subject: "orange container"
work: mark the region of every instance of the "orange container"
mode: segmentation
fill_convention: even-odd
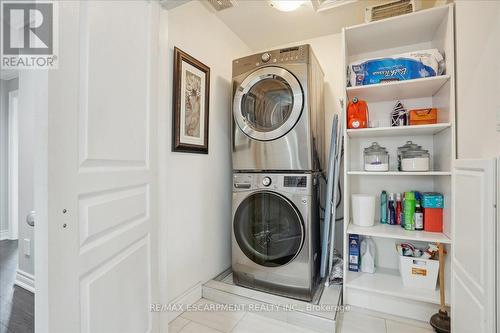
[[[424,230],[430,232],[442,232],[443,230],[443,209],[441,208],[424,208]]]
[[[429,108],[425,109],[418,109],[410,110],[409,113],[409,124],[411,125],[415,125],[436,124],[437,122],[437,115],[438,109],[436,108]]]
[[[349,129],[368,128],[368,120],[369,120],[367,103],[366,102],[355,97],[352,101],[349,102],[347,109],[347,126]]]

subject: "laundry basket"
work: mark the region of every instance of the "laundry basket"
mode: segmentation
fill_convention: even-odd
[[[436,289],[439,267],[439,261],[436,260],[401,256],[400,255],[399,268],[404,287],[432,290]]]

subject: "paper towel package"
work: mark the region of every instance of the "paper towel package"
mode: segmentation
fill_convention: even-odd
[[[428,50],[418,51],[401,54],[389,57],[385,57],[369,59],[365,59],[351,63],[348,68],[348,79],[351,86],[358,86],[374,84],[386,82],[406,80],[436,76],[444,73],[444,59],[440,52],[436,49],[430,49]]]

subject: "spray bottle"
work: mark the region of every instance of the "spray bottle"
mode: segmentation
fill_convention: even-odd
[[[392,225],[395,225],[396,223],[396,214],[395,199],[395,195],[394,193],[390,193],[389,197],[388,206],[388,223]]]
[[[402,202],[401,193],[397,193],[396,198],[396,223],[397,225],[401,225],[402,221]]]
[[[385,224],[387,224],[388,221],[387,216],[387,193],[386,191],[382,191],[381,195],[380,208],[380,223]]]

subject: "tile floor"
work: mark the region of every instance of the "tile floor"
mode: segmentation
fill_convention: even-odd
[[[314,333],[314,331],[309,330],[253,313],[239,312],[185,312],[169,324],[169,333],[229,333]],[[402,322],[374,317],[365,314],[354,312],[350,312],[342,315],[339,322],[339,329],[340,333],[431,333],[433,332],[430,326],[422,325],[417,326]],[[212,302],[208,300],[202,299],[197,303],[203,304]]]

